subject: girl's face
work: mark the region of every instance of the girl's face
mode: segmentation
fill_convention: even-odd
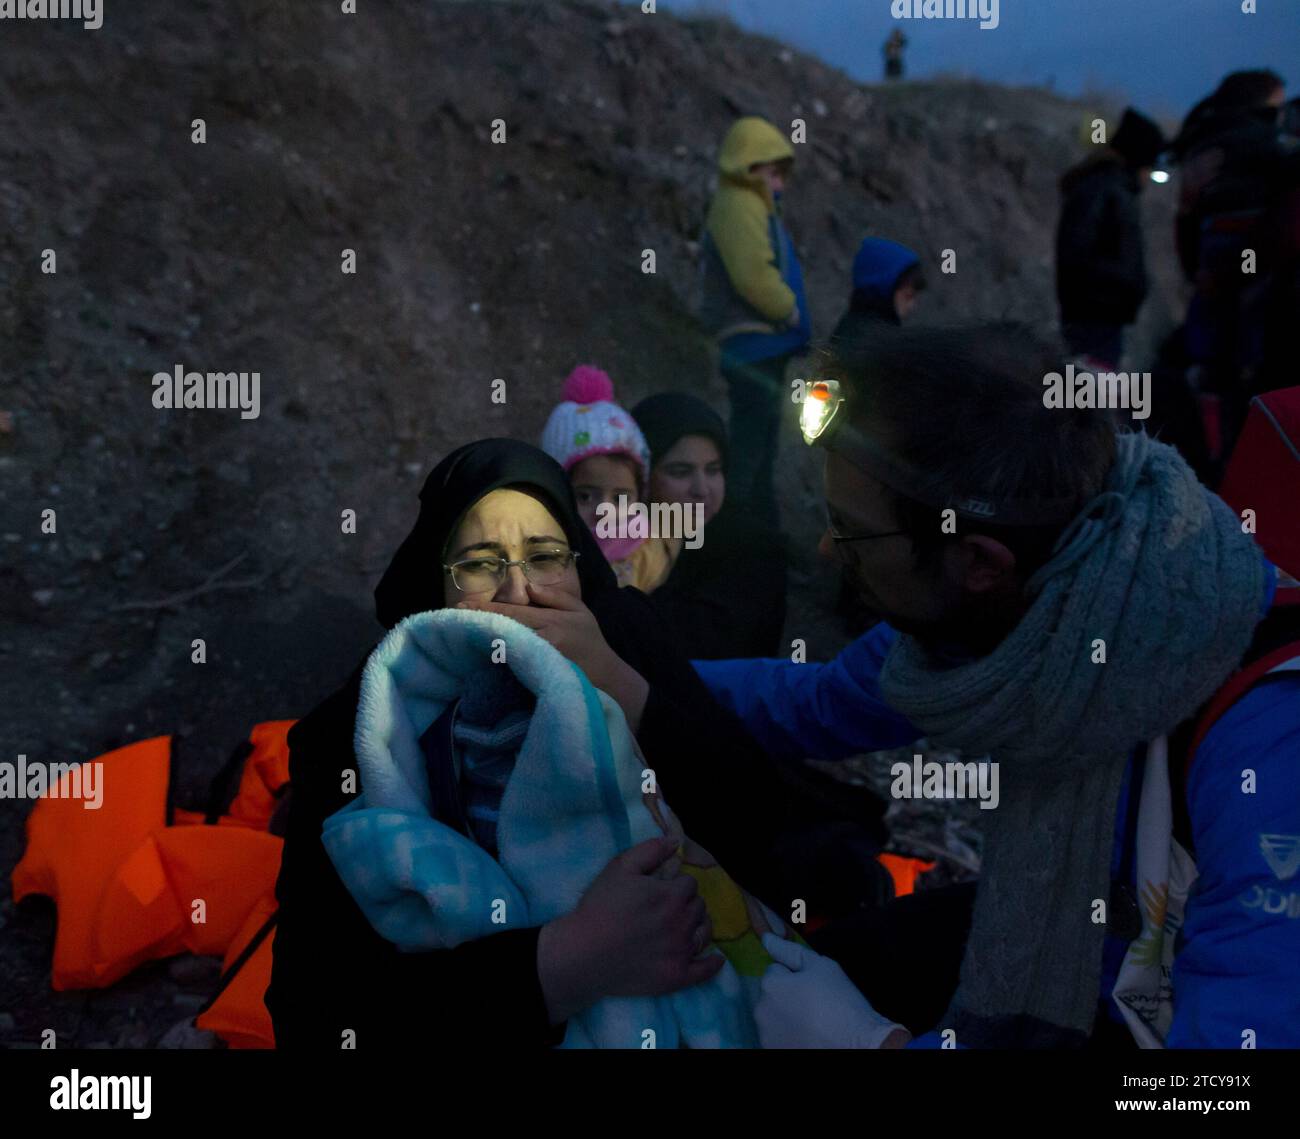
[[[722,507],[725,497],[725,476],[723,472],[721,455],[717,445],[710,437],[701,435],[685,435],[652,467],[649,499],[653,502],[702,504],[705,525],[713,518]]]
[[[625,495],[630,503],[638,501],[639,495],[634,465],[630,459],[612,455],[595,455],[582,460],[570,469],[569,474],[577,502],[579,513],[590,530],[595,530],[598,507],[605,503],[618,504],[619,495]]]
[[[522,565],[510,565],[498,585],[491,580],[492,558],[518,562],[529,558],[532,573],[537,582],[581,600],[581,588],[575,563],[569,558],[570,546],[562,527],[541,500],[531,494],[511,487],[494,490],[477,501],[463,517],[448,543],[442,561],[448,566],[458,563],[456,577],[471,589],[458,588],[450,570],[443,569],[444,605],[452,605],[469,598],[521,605],[532,603],[526,588],[526,578]]]

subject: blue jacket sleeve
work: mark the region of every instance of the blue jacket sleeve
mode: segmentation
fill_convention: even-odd
[[[772,755],[790,759],[842,759],[858,753],[905,746],[923,734],[884,702],[879,691],[879,671],[898,633],[882,621],[828,662],[798,664],[786,659],[696,661],[692,664],[717,701],[737,716],[761,746]]]
[[[1245,1030],[1254,1030],[1256,1047],[1300,1047],[1300,982],[1296,971],[1300,950],[1300,676],[1263,684],[1238,701],[1209,732],[1191,763],[1188,797],[1199,876],[1188,902],[1180,950],[1173,965],[1174,1019],[1165,1041],[1168,1047],[1241,1048]],[[1247,768],[1256,774],[1253,794],[1242,789]]]

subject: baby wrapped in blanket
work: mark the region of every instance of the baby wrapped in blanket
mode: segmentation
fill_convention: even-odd
[[[714,928],[711,951],[725,954],[728,963],[709,981],[662,997],[608,997],[568,1021],[563,1047],[756,1047],[753,1013],[760,978],[772,960],[760,942],[767,931],[795,941],[797,935],[767,907],[740,889],[703,849],[690,841],[665,803],[617,703],[591,685],[582,672],[535,632],[498,614],[447,609],[413,615],[397,625],[371,655],[363,674],[354,741],[364,790],[349,806],[324,820],[323,841],[338,873],[375,929],[402,949],[448,948],[507,929],[541,925],[572,911],[591,882],[618,852],[666,832],[679,840],[679,856],[659,871],[695,876]],[[455,741],[441,749],[435,736]]]

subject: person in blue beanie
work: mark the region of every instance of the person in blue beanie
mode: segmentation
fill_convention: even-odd
[[[900,326],[911,316],[926,285],[918,254],[906,246],[886,238],[870,237],[863,240],[855,257],[852,273],[852,289],[848,308],[831,335],[830,346],[835,348],[868,333],[870,329],[881,325]]]

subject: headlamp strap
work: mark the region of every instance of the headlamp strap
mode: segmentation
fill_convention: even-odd
[[[931,476],[891,453],[884,447],[847,422],[838,422],[835,429],[817,441],[825,448],[838,454],[852,464],[898,493],[939,510],[950,509],[964,518],[1009,526],[1035,526],[1066,522],[1078,512],[1075,498],[1035,499],[996,499],[981,495],[965,495],[938,482]]]

